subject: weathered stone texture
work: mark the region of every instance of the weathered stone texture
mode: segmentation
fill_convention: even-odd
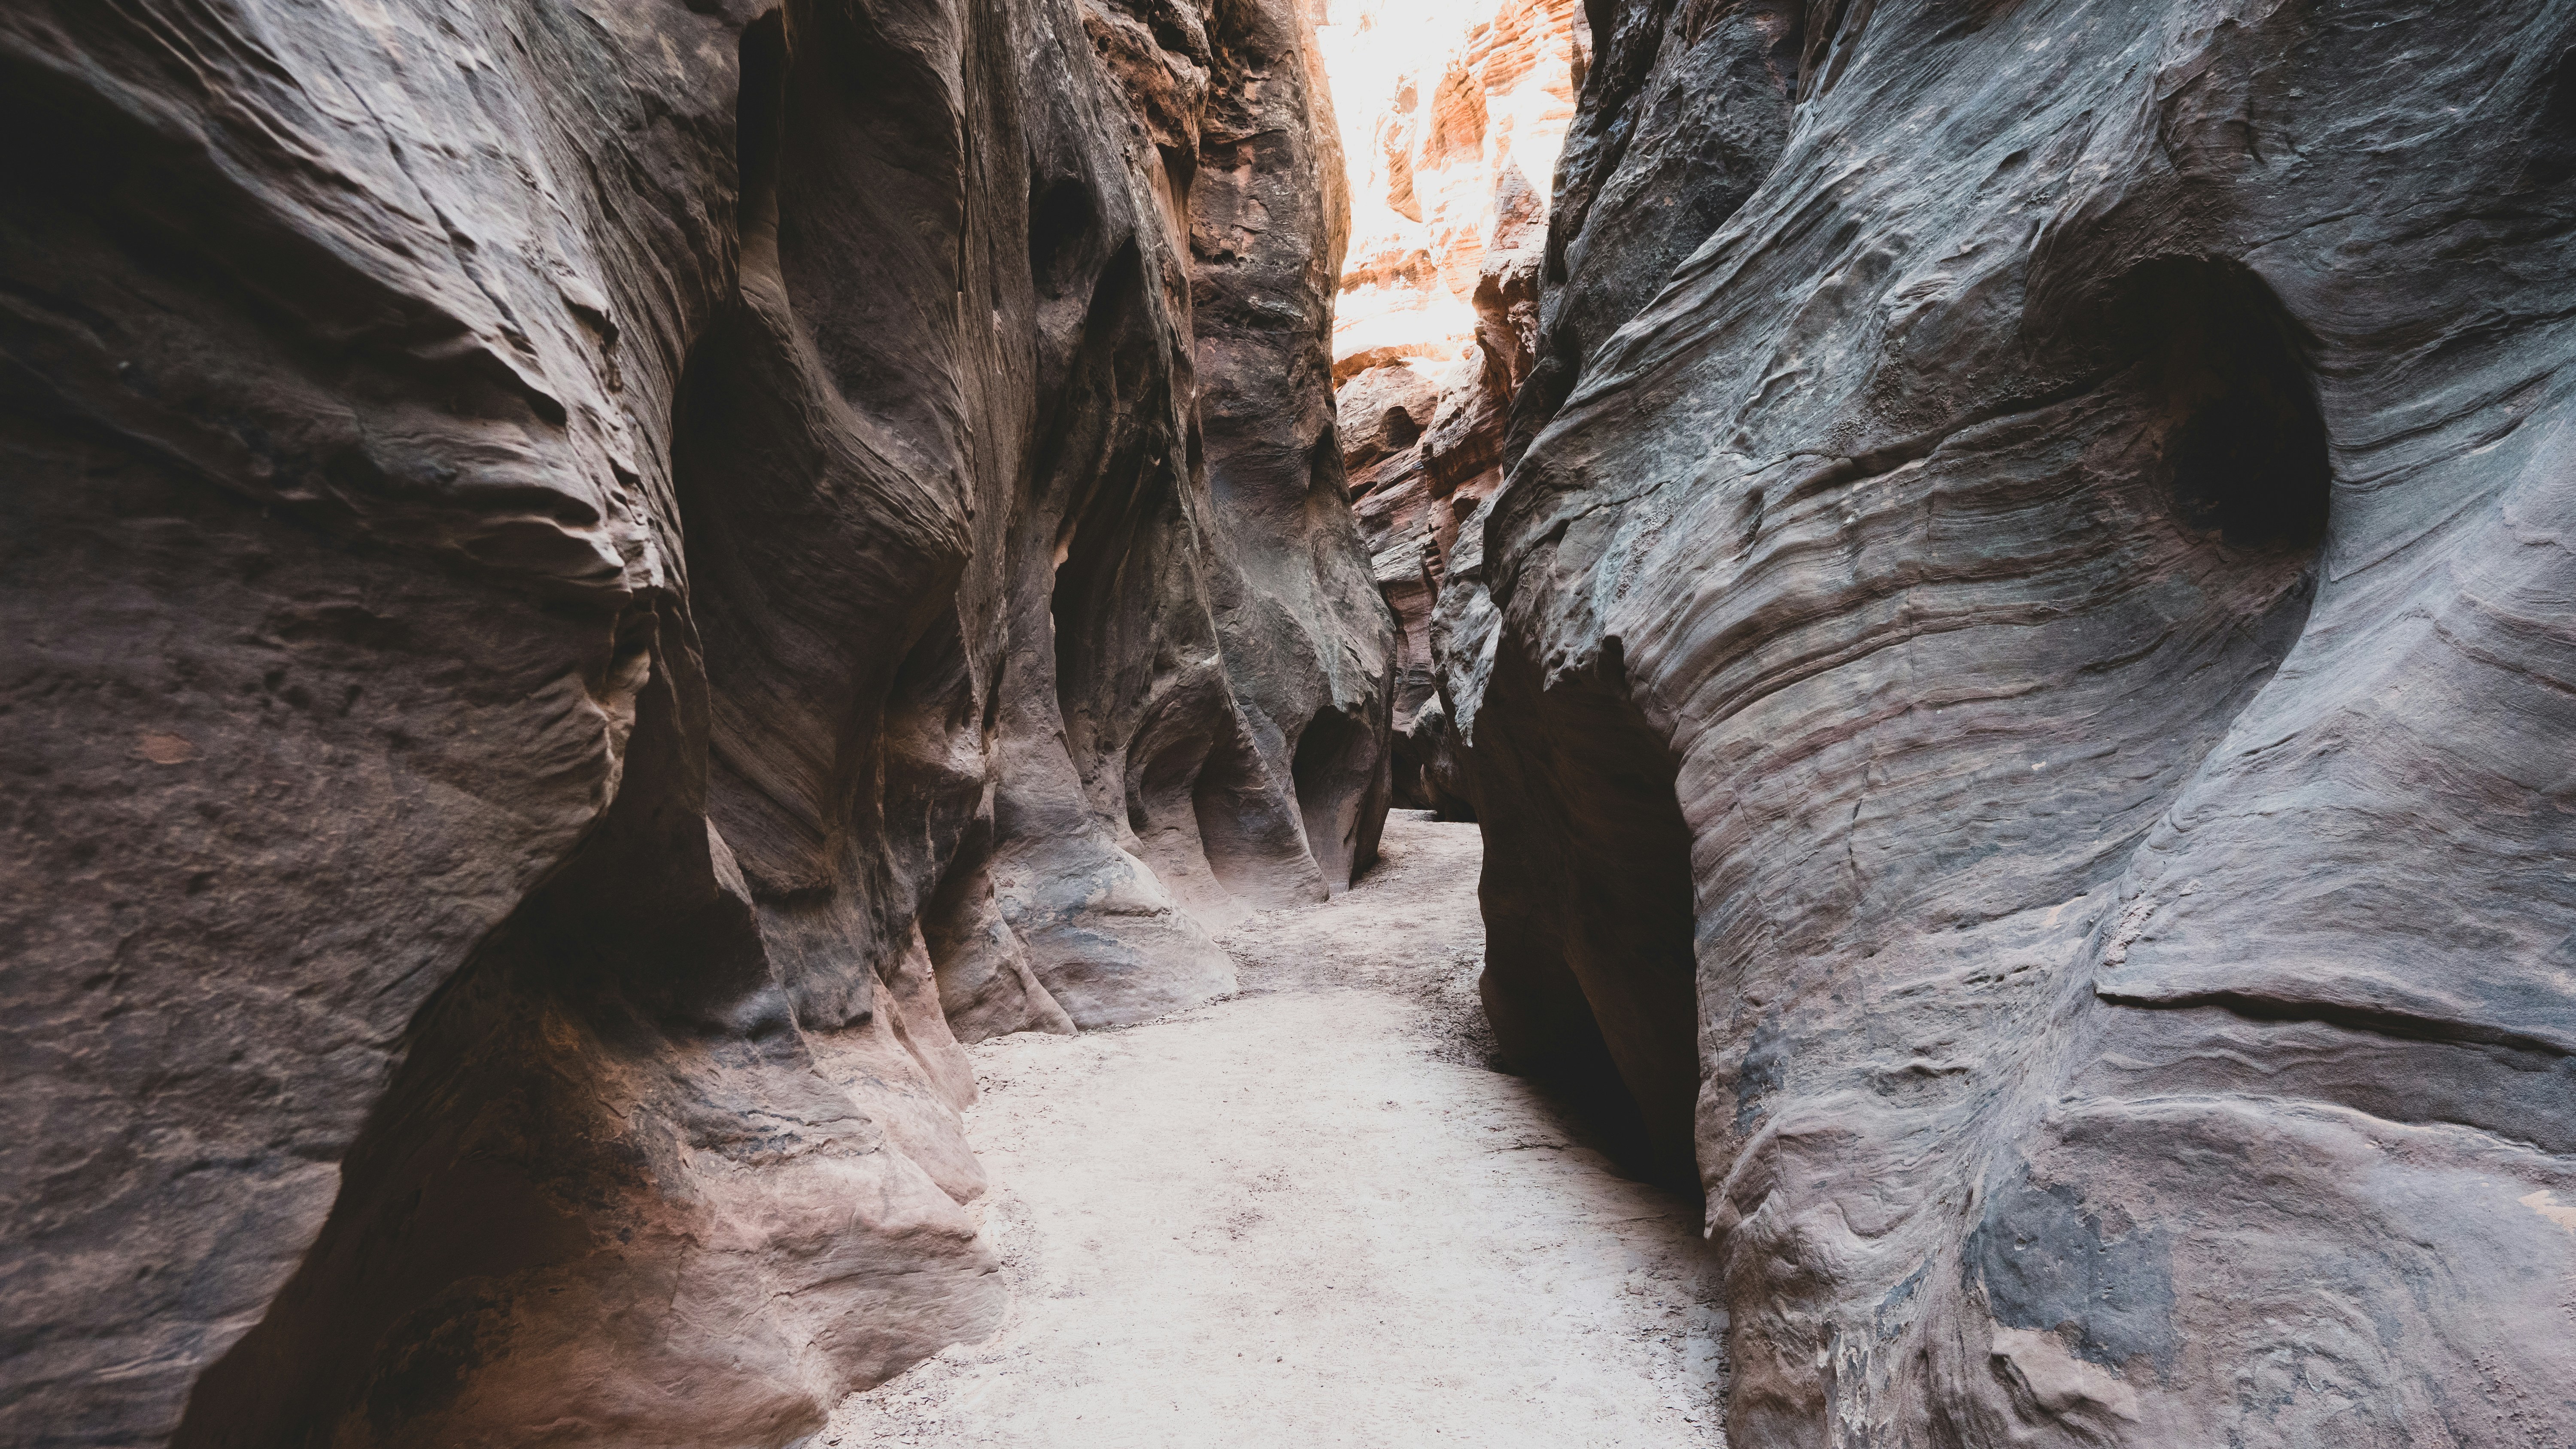
[[[1340,243],[1307,112],[1321,104],[1298,8],[1249,0],[1163,11],[1056,0],[64,2],[1,13],[0,386],[8,897],[0,906],[0,1231],[7,1245],[0,1437],[14,1444],[769,1444],[806,1433],[831,1399],[995,1321],[994,1262],[963,1207],[982,1187],[955,1115],[974,1090],[956,1037],[1132,1021],[1232,989],[1210,931],[1256,902],[1320,896],[1367,859],[1383,808],[1393,632],[1351,528],[1329,421],[1325,305]]]
[[[1731,1316],[1730,1440],[1741,1449],[1829,1444],[2543,1444],[2576,1433],[2576,975],[2576,792],[2565,767],[2576,701],[2576,452],[2576,275],[2576,10],[2540,0],[2425,6],[2067,1],[1914,5],[1604,2],[1550,235],[1536,370],[1518,398],[1511,479],[1451,568],[1434,626],[1465,784],[1487,833],[1488,1001],[1506,1051],[1624,1106],[1640,1156],[1703,1183]]]
[[[1547,190],[1588,56],[1583,13],[1574,0],[1439,0],[1423,3],[1340,0],[1325,33],[1337,75],[1356,233],[1340,283],[1334,365],[1350,491],[1379,587],[1400,621],[1394,788],[1400,801],[1464,818],[1464,800],[1431,784],[1438,707],[1431,646],[1431,610],[1462,528],[1501,482],[1505,437],[1516,394],[1536,363],[1539,278],[1547,233]]]

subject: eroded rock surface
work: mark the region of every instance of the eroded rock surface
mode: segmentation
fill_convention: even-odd
[[[1436,633],[1486,851],[1487,1002],[1507,1053],[1626,1103],[1644,1159],[1699,1176],[1724,1261],[1736,1449],[1833,1444],[2556,1444],[2576,1430],[2576,1057],[2576,795],[2565,766],[2576,706],[2571,226],[2576,226],[2576,11],[2532,0],[2415,8],[2226,2],[1826,5],[1630,0],[1594,6],[1596,50],[1549,237],[1537,367],[1516,406],[1516,470],[1442,591]]]
[[[1321,35],[1334,73],[1355,232],[1340,286],[1334,349],[1344,468],[1378,584],[1400,623],[1394,788],[1407,805],[1444,808],[1444,818],[1467,819],[1463,798],[1439,788],[1434,757],[1443,734],[1430,639],[1432,607],[1466,522],[1498,486],[1513,400],[1537,361],[1539,277],[1547,232],[1548,190],[1589,56],[1585,16],[1573,0],[1338,0]]]
[[[811,1431],[832,1399],[995,1321],[995,1260],[961,1207],[982,1189],[955,1112],[974,1090],[957,1038],[1132,1021],[1232,989],[1213,933],[1255,906],[1322,897],[1368,859],[1385,805],[1393,632],[1343,503],[1324,330],[1342,223],[1317,174],[1310,33],[1297,5],[978,1],[61,4],[0,15],[0,106],[15,135],[0,188],[9,875],[0,1012],[8,1329],[0,1437],[24,1445],[777,1444]]]

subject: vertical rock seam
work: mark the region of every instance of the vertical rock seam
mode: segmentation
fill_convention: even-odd
[[[687,0],[39,3],[0,15],[0,110],[27,141],[0,161],[0,608],[6,608],[6,959],[0,959],[7,1302],[0,1439],[33,1445],[776,1445],[810,1434],[833,1401],[997,1321],[996,1263],[964,1208],[983,1188],[957,1116],[975,1090],[960,1040],[1136,1022],[1234,988],[1212,933],[1256,906],[1323,897],[1368,864],[1387,803],[1395,633],[1344,502],[1326,342],[1343,231],[1310,22],[1291,0]]]

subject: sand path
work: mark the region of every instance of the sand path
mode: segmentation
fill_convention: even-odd
[[[1004,1255],[1013,1302],[1003,1330],[985,1343],[959,1346],[843,1406],[817,1445],[1025,1446],[1029,1449],[1474,1445],[1536,1449],[1716,1446],[1717,1326],[1696,1303],[1703,1257],[1692,1212],[1674,1196],[1615,1176],[1528,1084],[1490,1069],[1473,983],[1483,941],[1475,904],[1477,830],[1401,812],[1389,822],[1383,863],[1335,902],[1257,916],[1222,938],[1241,964],[1241,996],[1136,1028],[1065,1038],[1026,1035],[971,1047],[983,1096],[968,1125],[992,1181],[986,1224]]]

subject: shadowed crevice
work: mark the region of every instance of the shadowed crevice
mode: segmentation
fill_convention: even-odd
[[[1480,894],[1488,925],[1486,967],[1480,988],[1506,1064],[1545,1083],[1588,1119],[1624,1168],[1679,1191],[1699,1192],[1692,1122],[1699,1082],[1690,836],[1675,794],[1677,760],[1629,698],[1619,645],[1612,640],[1593,669],[1562,675],[1542,690],[1531,668],[1512,660],[1498,668],[1478,749],[1479,819],[1487,843]]]
[[[2141,354],[2162,407],[2167,434],[2163,458],[2176,517],[2187,527],[2248,550],[2312,552],[2324,538],[2333,478],[2311,364],[2316,341],[2289,313],[2265,282],[2240,262],[2194,257],[2165,257],[2145,263],[2123,277],[2112,321],[2114,335]]]

